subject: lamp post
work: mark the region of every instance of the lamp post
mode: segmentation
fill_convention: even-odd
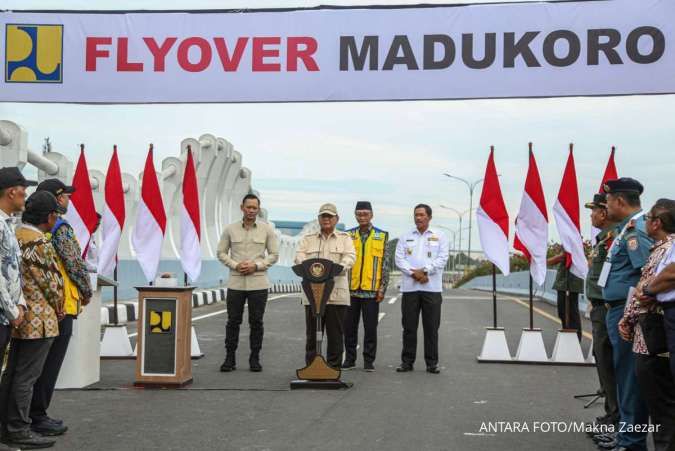
[[[454,212],[458,216],[459,224],[459,249],[461,253],[462,241],[462,232],[463,228],[462,226],[463,216],[468,213],[470,214],[473,209],[466,210],[462,212],[452,207],[449,207],[444,205],[440,205],[441,208],[449,210]],[[469,241],[469,247],[470,245],[470,239]],[[467,260],[467,265],[469,262]],[[470,227],[469,232],[470,234]]]
[[[485,180],[483,178],[476,180],[472,182],[460,177],[455,176],[447,173],[443,173],[446,177],[460,181],[464,183],[467,187],[469,191],[469,213],[473,208],[473,194],[476,186]],[[470,267],[471,263],[471,240],[472,220],[472,216],[470,213],[469,218],[469,233],[467,263]]]

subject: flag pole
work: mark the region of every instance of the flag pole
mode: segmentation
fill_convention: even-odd
[[[117,271],[117,266],[116,264],[113,273],[113,279],[115,283],[113,285],[113,302],[114,306],[113,313],[113,321],[115,326],[119,325],[118,320],[118,314],[117,310],[118,300],[118,289],[117,282],[118,278]]]
[[[496,329],[497,327],[497,301],[496,278],[496,267],[493,263],[492,266],[492,283],[493,305],[493,328]]]
[[[533,279],[531,274],[530,272],[529,281],[529,320],[530,330],[534,330],[533,323]]]

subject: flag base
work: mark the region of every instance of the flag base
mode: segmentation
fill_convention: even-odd
[[[192,326],[191,329],[191,359],[195,360],[204,357],[204,353],[202,353],[199,344],[194,326]]]
[[[486,333],[482,348],[481,354],[476,358],[480,362],[513,362],[506,339],[504,329],[500,327],[496,328],[488,327],[486,329]]]
[[[576,329],[559,329],[551,359],[551,362],[558,363],[569,363],[582,364],[586,363],[582,351],[578,338]]]
[[[105,328],[104,335],[101,343],[100,356],[101,359],[135,359],[135,353],[131,346],[131,343],[128,336],[127,327],[124,325],[107,325]]]
[[[541,329],[534,329],[524,328],[521,337],[516,355],[514,360],[521,362],[546,362],[549,360],[544,343]]]

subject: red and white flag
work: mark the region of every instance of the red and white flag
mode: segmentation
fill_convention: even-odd
[[[95,230],[98,220],[88,171],[84,151],[84,145],[80,145],[81,151],[73,178],[72,185],[75,189],[70,198],[70,204],[64,217],[71,226],[82,251],[82,256],[85,257],[93,231]]]
[[[504,275],[508,275],[510,271],[509,252],[509,218],[502,195],[494,160],[494,150],[492,146],[487,164],[480,201],[476,214],[482,248],[488,260],[498,267]]]
[[[156,276],[161,254],[162,243],[166,227],[166,217],[153,160],[153,149],[151,144],[147,157],[144,170],[141,189],[141,197],[138,204],[136,221],[132,236],[132,243],[138,261],[147,280],[152,283]]]
[[[181,263],[184,271],[192,282],[197,280],[201,271],[200,224],[200,216],[198,187],[194,163],[190,146],[188,146],[187,155],[187,159],[185,168],[182,188],[183,200],[181,211]]]
[[[548,227],[548,218],[544,194],[536,161],[530,145],[529,156],[529,165],[519,212],[516,218],[514,248],[522,252],[529,261],[531,275],[535,283],[540,286],[544,285],[547,269]]]
[[[114,146],[113,154],[106,175],[104,191],[104,200],[105,204],[102,216],[101,225],[101,235],[102,241],[99,253],[98,272],[105,276],[111,277],[117,264],[117,255],[122,232],[125,220],[125,207],[123,185],[117,151],[117,146]]]
[[[557,200],[553,208],[553,212],[555,219],[562,246],[566,254],[566,263],[571,273],[580,278],[585,279],[588,269],[588,264],[585,256],[582,236],[580,232],[580,205],[575,167],[573,155],[573,148],[571,144],[568,158],[560,188]]]
[[[603,192],[603,187],[608,180],[613,180],[618,179],[618,174],[615,163],[615,148],[616,147],[612,146],[610,155],[598,192],[601,193]],[[591,226],[591,235],[593,244],[595,244],[597,235],[600,233],[600,229],[595,227]]]

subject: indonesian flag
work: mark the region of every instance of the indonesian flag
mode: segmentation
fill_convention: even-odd
[[[188,145],[186,166],[185,168],[182,188],[183,202],[181,209],[181,262],[183,269],[191,281],[196,281],[200,275],[201,267],[200,228],[199,195],[196,174],[191,149]]]
[[[153,148],[151,144],[147,157],[143,175],[140,200],[138,206],[135,226],[132,235],[132,243],[139,263],[147,280],[151,282],[155,279],[161,255],[161,248],[166,226],[166,217],[153,161]]]
[[[476,212],[480,238],[482,248],[488,260],[498,267],[504,275],[508,275],[510,271],[509,258],[509,218],[502,195],[494,160],[494,150],[492,146],[487,164],[482,192],[479,207]]]
[[[113,154],[106,175],[104,191],[105,199],[105,204],[102,216],[101,231],[102,242],[99,253],[98,272],[105,276],[112,276],[117,263],[117,254],[120,240],[125,219],[125,209],[123,185],[117,151],[117,146],[114,146]]]
[[[615,163],[615,148],[616,147],[612,146],[610,156],[603,176],[598,193],[603,193],[603,187],[608,180],[613,180],[618,179],[618,174]],[[601,230],[595,227],[591,226],[591,231],[592,241],[595,245],[597,236]]]
[[[89,175],[84,152],[84,145],[79,146],[81,151],[73,178],[72,185],[76,191],[70,196],[70,204],[64,217],[71,226],[82,250],[82,256],[85,257],[92,234],[98,222]]]
[[[547,269],[548,229],[548,220],[545,199],[537,165],[530,143],[529,158],[529,166],[519,212],[516,218],[514,248],[522,252],[528,260],[530,265],[530,272],[534,281],[540,286],[544,285]]]
[[[553,212],[563,248],[567,255],[567,266],[572,274],[580,278],[585,279],[588,270],[588,266],[584,251],[583,240],[580,231],[580,212],[579,199],[575,167],[573,155],[573,147],[571,144],[568,158],[560,188],[557,200],[553,208]]]

